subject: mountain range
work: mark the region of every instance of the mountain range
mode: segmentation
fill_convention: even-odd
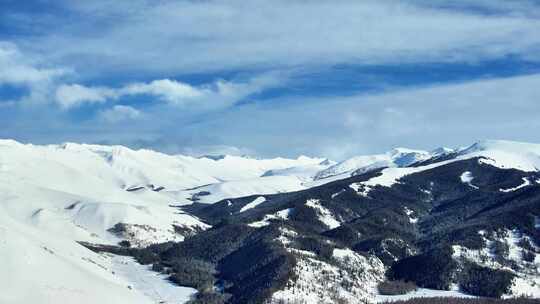
[[[369,303],[398,300],[421,294],[466,297],[540,297],[540,145],[507,141],[482,141],[463,148],[440,148],[430,151],[397,148],[382,154],[357,156],[340,162],[312,157],[261,159],[226,155],[195,157],[165,154],[148,150],[134,150],[120,146],[104,146],[69,143],[43,146],[0,140],[0,254],[2,265],[0,302],[7,303],[285,303]]]

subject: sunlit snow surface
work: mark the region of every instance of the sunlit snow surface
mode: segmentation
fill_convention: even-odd
[[[188,188],[226,181],[256,179],[266,171],[300,165],[317,164],[322,160],[306,158],[262,160],[238,157],[226,157],[217,161],[211,159],[168,155],[146,150],[135,151],[124,147],[117,147],[71,144],[45,146],[25,145],[11,140],[0,140],[0,259],[4,265],[0,269],[0,304],[53,303],[111,304],[122,303],[156,303],[155,299],[145,295],[146,289],[137,278],[131,283],[133,272],[126,268],[125,279],[112,274],[110,260],[92,252],[77,243],[77,241],[106,244],[114,244],[122,239],[107,230],[119,223],[131,224],[132,244],[143,245],[171,240],[180,241],[184,238],[175,232],[172,225],[203,228],[209,227],[198,219],[181,211],[173,205],[190,203],[179,200],[178,194]],[[160,279],[155,281],[159,288],[185,290]],[[274,184],[271,176],[271,183],[261,182],[262,187],[252,187],[253,191],[272,188],[263,185]],[[162,297],[166,298],[169,291],[163,291]],[[129,283],[135,289],[127,289]],[[136,284],[142,292],[136,291]]]
[[[413,224],[417,223],[418,222],[418,218],[413,216],[415,212],[407,207],[404,207],[404,210],[406,214],[409,218],[409,222]]]
[[[136,262],[130,257],[110,255],[111,263],[111,270],[121,279],[125,282],[126,287],[136,292],[141,293],[155,303],[186,303],[197,291],[196,289],[178,286],[167,280],[167,276],[152,271],[150,266],[141,265]]]
[[[449,291],[420,288],[415,291],[413,291],[403,295],[391,295],[393,296],[385,295],[376,295],[376,303],[385,303],[398,301],[407,300],[414,298],[444,297],[474,298],[475,297],[463,293],[455,289]]]
[[[315,177],[317,179],[321,179],[344,174],[350,174],[354,172],[357,174],[366,172],[374,169],[386,167],[404,167],[419,161],[426,160],[434,155],[426,151],[406,149],[407,148],[396,148],[384,154],[356,156],[336,164],[319,172]]]
[[[333,215],[331,211],[321,205],[320,201],[316,199],[310,199],[306,201],[305,205],[310,208],[314,209],[317,214],[319,221],[320,221],[324,224],[330,229],[334,229],[340,226],[341,224]]]
[[[480,188],[472,184],[472,182],[474,178],[471,172],[467,171],[460,176],[461,182],[466,184],[470,187],[474,189],[477,189]]]
[[[482,141],[460,151],[456,158],[449,160],[423,166],[399,168],[400,167],[391,167],[382,170],[380,175],[363,182],[351,184],[351,188],[355,189],[359,195],[368,196],[371,189],[375,186],[379,186],[390,187],[394,184],[399,182],[399,179],[407,175],[428,170],[454,162],[467,159],[476,158],[480,158],[479,163],[505,169],[512,168],[529,172],[536,171],[540,168],[540,144],[530,144],[506,141]],[[478,187],[472,184],[473,177],[470,172],[464,172],[460,177],[463,182],[474,188]],[[512,189],[501,189],[504,190],[513,191],[529,185],[530,181],[524,181],[524,183]]]
[[[314,253],[308,251],[296,250],[288,248],[296,254],[297,262],[293,270],[296,276],[295,280],[288,282],[286,287],[274,293],[271,303],[280,303],[284,302],[314,304],[333,304],[339,299],[347,303],[355,304],[370,303],[374,301],[374,291],[378,283],[383,279],[384,267],[381,261],[373,256],[366,257],[348,249],[334,249],[332,256],[336,264],[331,264],[326,261],[319,260]],[[285,233],[281,238],[282,243],[286,244],[288,237]]]
[[[46,304],[69,303],[91,304],[100,303],[122,303],[145,304],[155,303],[142,294],[130,290],[110,271],[109,260],[100,255],[88,250],[65,236],[52,234],[38,229],[30,225],[16,221],[9,217],[0,204],[0,259],[2,263],[0,270],[0,304],[16,304],[41,303]]]
[[[269,214],[265,215],[263,219],[260,221],[253,222],[248,224],[251,227],[257,228],[264,227],[270,225],[270,221],[273,220],[287,220],[292,212],[294,212],[294,208],[289,208],[287,209],[281,210],[273,214]]]
[[[530,185],[531,185],[531,183],[528,178],[524,178],[526,177],[522,178],[523,182],[523,183],[515,187],[506,189],[500,189],[501,192],[505,192],[506,193],[515,191],[521,189]]]
[[[261,197],[258,197],[251,202],[242,207],[239,212],[243,212],[248,210],[251,209],[252,209],[265,202],[266,200],[263,196],[259,196]]]

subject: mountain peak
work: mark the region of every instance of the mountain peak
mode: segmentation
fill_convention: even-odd
[[[423,150],[419,150],[401,147],[396,147],[389,151],[388,153],[392,155],[405,154],[410,154],[414,153],[419,154],[428,154],[428,152]]]
[[[0,146],[19,146],[23,145],[23,144],[17,141],[10,139],[0,139]]]
[[[466,154],[474,152],[491,150],[508,152],[521,154],[528,153],[540,154],[540,144],[536,144],[523,142],[504,140],[481,140],[464,149],[461,154]]]
[[[449,154],[455,152],[455,150],[447,147],[440,147],[431,151],[430,154],[435,157],[438,156]]]
[[[223,159],[226,158],[227,155],[220,154],[222,155],[203,155],[197,158],[203,159],[201,158],[203,158],[212,159],[210,160],[218,161]]]

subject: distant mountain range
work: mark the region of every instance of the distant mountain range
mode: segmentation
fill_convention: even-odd
[[[174,300],[195,303],[369,303],[412,297],[421,290],[434,295],[500,297],[525,295],[540,299],[540,145],[505,141],[484,141],[459,149],[440,148],[430,152],[399,148],[383,154],[354,157],[341,162],[309,157],[264,159],[230,156],[196,158],[114,146],[72,144],[41,146],[21,144],[10,140],[0,140],[0,255],[3,263],[0,284],[7,292],[0,293],[1,303],[42,303],[45,298],[51,303],[168,303]],[[117,255],[132,257],[151,268],[143,270],[128,260],[119,261]],[[179,296],[172,293],[167,279],[183,287]],[[153,278],[141,280],[141,271]]]

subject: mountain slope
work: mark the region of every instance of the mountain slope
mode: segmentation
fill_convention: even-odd
[[[440,148],[430,152],[419,150],[414,150],[403,148],[396,148],[384,154],[357,156],[338,163],[317,173],[314,179],[322,179],[334,176],[340,176],[356,174],[361,174],[368,171],[386,167],[406,167],[416,163],[424,161],[434,157],[437,157],[448,154],[453,152],[453,150],[444,148]]]
[[[15,303],[68,301],[86,303],[154,303],[160,299],[149,294],[139,279],[131,282],[119,273],[138,273],[118,266],[116,260],[102,251],[132,256],[158,271],[178,284],[189,287],[180,293],[186,296],[198,290],[196,302],[261,303],[268,300],[276,302],[294,300],[318,303],[375,301],[377,283],[389,279],[413,280],[421,287],[444,289],[460,286],[464,292],[488,296],[529,294],[539,298],[540,238],[539,234],[540,202],[540,145],[487,140],[458,150],[442,149],[428,153],[399,149],[384,156],[384,167],[377,156],[362,157],[362,162],[335,163],[311,158],[261,160],[226,156],[215,159],[172,156],[145,150],[136,151],[121,147],[70,144],[47,146],[24,145],[11,141],[0,141],[0,255],[8,265],[3,267],[0,285],[14,292],[0,293],[0,303]],[[491,295],[477,283],[486,277],[498,278]],[[131,248],[115,246],[121,241],[129,241]],[[433,267],[440,267],[442,276],[433,276]],[[96,252],[86,250],[79,242]]]
[[[284,159],[261,160],[228,156],[219,160],[181,156],[171,156],[147,150],[136,151],[123,147],[70,144],[45,146],[24,145],[10,140],[1,140],[0,148],[0,255],[8,265],[2,267],[0,285],[11,291],[0,293],[0,303],[56,303],[60,302],[95,303],[155,303],[155,299],[145,294],[143,290],[128,289],[129,282],[111,273],[115,267],[110,257],[92,253],[76,242],[80,241],[112,245],[127,240],[135,247],[168,241],[182,241],[185,237],[210,227],[194,216],[181,212],[172,205],[179,203],[184,204],[189,200],[179,202],[186,188],[237,179],[255,179],[268,170],[286,168],[297,165],[318,164],[321,160],[302,157],[296,160]],[[270,187],[260,187],[253,191],[264,190]]]
[[[284,292],[290,299],[305,300],[316,294],[308,303],[336,302],[335,291],[353,304],[362,299],[374,300],[373,286],[382,280],[381,271],[385,272],[388,279],[412,280],[422,287],[444,289],[459,286],[463,291],[483,296],[524,295],[539,297],[540,235],[538,220],[540,213],[540,172],[507,168],[513,166],[523,169],[539,160],[535,145],[522,149],[515,155],[509,153],[507,145],[492,144],[490,149],[469,149],[443,161],[415,167],[380,169],[298,192],[265,196],[265,201],[246,211],[241,210],[255,200],[255,196],[225,201],[210,205],[195,205],[183,207],[185,211],[198,215],[202,219],[223,229],[230,225],[245,225],[259,230],[277,229],[283,233],[273,236],[273,241],[293,255],[297,266],[285,281],[275,276],[269,282],[281,282],[282,289],[271,292],[270,298],[278,302]],[[332,252],[336,250],[348,250],[380,261],[383,268],[364,265],[360,268],[371,274],[371,279],[359,287],[346,283],[347,276],[331,277],[325,276],[322,280],[335,285],[337,289],[320,290],[307,288],[301,283],[305,273],[310,274],[313,282],[319,269],[344,268],[337,264]],[[235,300],[237,287],[224,290],[232,293],[231,303],[240,303]],[[498,286],[485,285],[486,278]]]

